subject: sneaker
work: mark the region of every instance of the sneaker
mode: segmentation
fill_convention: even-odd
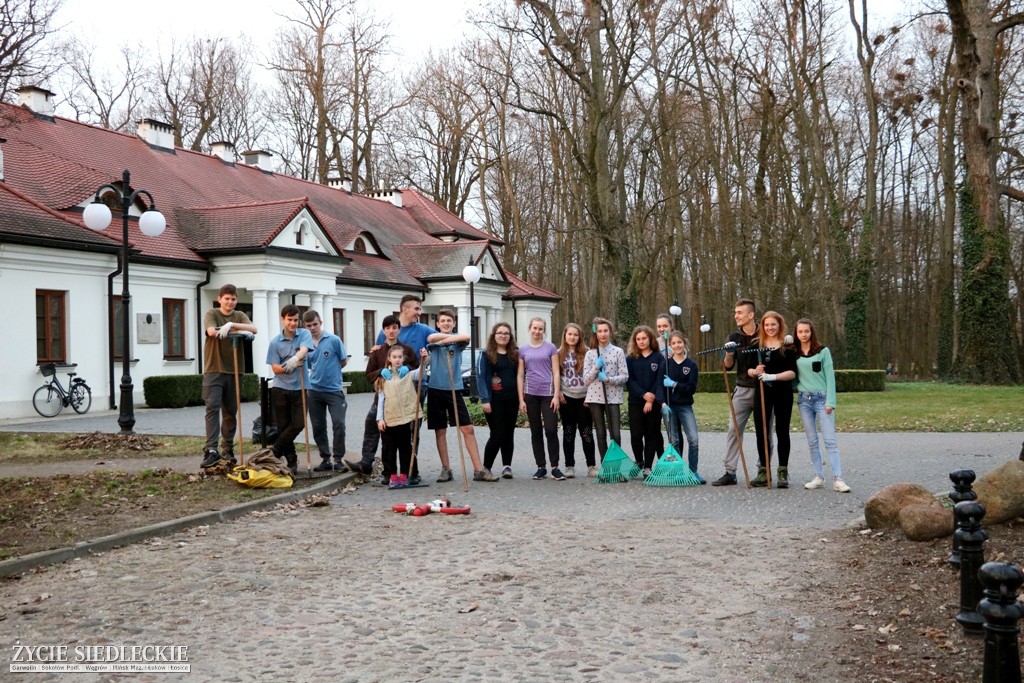
[[[351,468],[342,460],[337,460],[333,465],[333,470],[339,472],[344,472],[351,471]]]
[[[382,477],[379,482],[379,485],[387,487],[391,486],[390,485],[390,481],[389,477]]]
[[[501,473],[502,478],[509,479],[513,479],[513,474],[510,466],[505,466],[502,470],[502,475]]]
[[[440,475],[436,481],[439,483],[451,482],[453,479],[452,470],[448,467],[442,467]]]
[[[589,466],[587,469],[587,473],[588,477],[595,478],[598,476],[599,471],[596,466]]]
[[[777,477],[776,484],[777,488],[782,489],[788,489],[789,485],[788,474],[788,467],[778,467],[777,472]]]
[[[851,491],[851,489],[840,477],[835,477],[834,480],[833,487],[834,491],[842,493],[847,493]]]
[[[415,475],[408,479],[408,486],[417,486],[421,484],[422,480],[419,475]]]
[[[216,466],[220,461],[220,454],[214,449],[209,449],[204,452],[204,458],[200,466],[202,468],[207,468]]]
[[[565,472],[565,479],[571,479],[575,478],[575,471],[573,466],[567,466]]]
[[[750,483],[750,487],[767,487],[767,471],[766,467],[759,466],[757,475]]]
[[[651,475],[651,468],[644,468],[643,471],[643,477],[645,478]]]
[[[556,480],[564,480],[568,477],[558,468],[556,467],[551,470],[551,477]]]
[[[737,485],[737,478],[735,473],[726,472],[719,478],[711,482],[711,485],[716,487],[721,486]]]
[[[481,469],[474,472],[473,481],[492,482],[498,481],[498,477],[494,476],[489,470],[485,469]]]
[[[824,484],[824,481],[822,477],[816,475],[812,480],[804,484],[804,488],[810,490],[815,489],[822,488]]]
[[[226,460],[233,466],[237,465],[237,460],[232,450],[225,450],[221,456],[221,460]]]
[[[547,476],[547,470],[544,468],[538,468],[534,474],[532,478],[535,480],[544,480]]]
[[[345,460],[341,462],[352,472],[365,476],[369,476],[371,473],[370,469],[366,467],[360,462],[356,462]]]
[[[319,472],[331,472],[334,468],[329,458],[323,459],[321,463],[316,466],[312,471]]]

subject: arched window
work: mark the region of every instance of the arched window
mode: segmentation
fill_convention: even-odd
[[[367,245],[365,240],[361,235],[354,240],[352,250],[358,252],[367,253]]]

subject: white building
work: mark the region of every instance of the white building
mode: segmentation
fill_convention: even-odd
[[[113,407],[120,381],[122,220],[119,199],[124,169],[130,170],[130,192],[142,195],[129,212],[130,349],[136,405],[143,404],[142,381],[151,376],[202,372],[202,317],[226,282],[238,286],[240,306],[261,330],[247,353],[247,368],[269,377],[264,360],[268,341],[279,329],[279,309],[288,302],[320,311],[327,329],[340,335],[352,357],[348,370],[361,370],[384,315],[396,312],[403,294],[421,295],[428,324],[444,305],[459,311],[459,329],[470,329],[470,291],[461,273],[470,261],[483,271],[474,291],[478,347],[496,321],[508,321],[523,336],[529,319],[537,315],[548,321],[558,295],[533,286],[503,271],[497,250],[502,244],[413,190],[382,190],[365,195],[353,194],[344,182],[321,185],[272,172],[268,152],[244,152],[238,159],[228,143],[215,143],[212,155],[173,147],[170,127],[157,121],[143,120],[136,135],[127,135],[53,116],[52,93],[36,88],[21,88],[21,105],[0,104],[0,305],[12,329],[6,345],[9,361],[0,390],[0,418],[32,415],[31,395],[42,382],[38,367],[47,362],[72,363],[92,387],[96,407]],[[81,213],[105,184],[99,196],[115,214],[110,227],[99,233],[85,227]],[[147,192],[168,223],[162,235],[150,238],[139,231],[138,218],[149,205]],[[35,310],[34,325],[26,315]]]

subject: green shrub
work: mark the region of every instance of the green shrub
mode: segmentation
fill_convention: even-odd
[[[147,377],[143,383],[144,396],[146,405],[151,408],[176,408],[190,406],[203,405],[202,390],[202,375],[192,374],[188,375],[168,375]],[[254,374],[246,374],[241,376],[240,390],[243,402],[259,400],[259,377]]]
[[[365,393],[369,393],[374,391],[373,386],[367,381],[365,372],[361,371],[346,371],[343,372],[344,381],[350,385],[345,389],[346,393],[352,394]]]

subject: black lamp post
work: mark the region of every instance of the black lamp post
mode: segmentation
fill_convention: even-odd
[[[475,345],[477,328],[477,322],[475,314],[475,304],[474,287],[475,283],[479,281],[482,273],[479,267],[475,265],[471,257],[469,263],[463,270],[462,274],[465,281],[469,284],[470,298],[470,347],[471,351],[470,360],[471,366],[470,371],[470,396],[473,397],[477,395],[476,359],[475,354],[476,349]]]
[[[112,218],[111,210],[101,201],[101,196],[107,189],[117,193],[122,212],[122,251],[121,255],[122,283],[121,305],[122,313],[122,350],[123,372],[120,385],[121,396],[118,421],[122,434],[132,434],[135,422],[132,379],[130,372],[131,353],[130,348],[130,327],[129,316],[131,295],[129,289],[129,247],[128,232],[130,208],[143,194],[149,199],[149,208],[139,217],[139,228],[145,236],[156,237],[163,233],[167,223],[164,217],[157,209],[151,194],[145,190],[130,191],[130,171],[124,170],[120,188],[110,184],[103,185],[96,190],[94,201],[83,211],[83,219],[88,228],[98,231],[104,230],[110,225]]]

